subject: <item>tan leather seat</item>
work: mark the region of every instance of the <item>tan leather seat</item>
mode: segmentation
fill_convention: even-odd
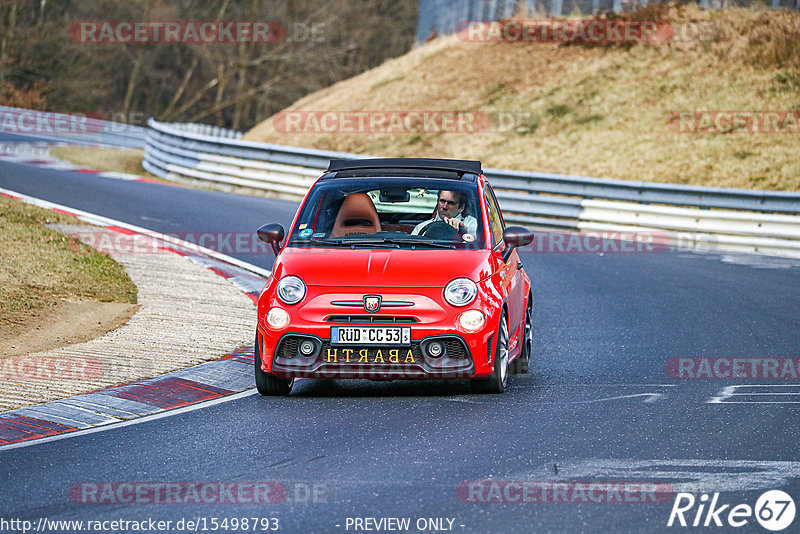
[[[343,203],[336,218],[330,236],[335,238],[349,235],[370,234],[374,234],[381,231],[380,221],[376,210],[372,201],[369,196],[363,193],[355,193],[348,196]]]

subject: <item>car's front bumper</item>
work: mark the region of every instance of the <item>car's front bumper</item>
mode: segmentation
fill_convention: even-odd
[[[384,346],[380,347],[332,346],[329,340],[312,335],[289,332],[280,337],[272,356],[270,371],[275,375],[287,377],[340,378],[356,378],[380,380],[403,379],[445,379],[470,378],[476,374],[472,355],[464,339],[457,335],[434,335],[412,342],[410,346]],[[433,357],[428,354],[426,348],[433,341],[439,342],[446,348],[441,356]],[[305,356],[299,351],[299,343],[304,340],[310,340],[316,348],[312,354]]]
[[[259,329],[261,341],[262,371],[285,377],[404,379],[436,378],[447,379],[487,376],[493,372],[491,343],[497,328],[500,312],[498,301],[478,298],[468,306],[457,308],[444,302],[441,288],[381,288],[382,308],[376,313],[369,313],[355,305],[370,291],[366,288],[341,288],[333,291],[330,287],[309,286],[302,302],[296,305],[285,305],[275,298],[268,286],[259,300]],[[411,346],[369,347],[367,362],[360,351],[368,347],[331,345],[331,327],[380,326],[407,327],[411,329]],[[468,309],[480,309],[485,315],[485,324],[476,332],[465,331],[459,324],[459,316]],[[282,329],[273,329],[266,321],[268,310],[279,306],[289,314],[289,325]],[[425,345],[429,340],[447,338],[452,342],[443,356],[434,358],[425,352]],[[304,337],[314,340],[316,347],[313,357],[303,356],[294,347],[288,348],[287,342]],[[393,350],[398,351],[396,361],[390,358]],[[382,352],[378,358],[375,353],[379,348]]]

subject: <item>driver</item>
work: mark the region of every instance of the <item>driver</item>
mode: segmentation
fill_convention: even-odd
[[[469,215],[464,215],[463,213],[466,207],[466,194],[460,191],[456,191],[440,190],[438,198],[438,203],[432,219],[424,221],[416,226],[411,233],[413,235],[419,235],[427,226],[436,222],[443,222],[448,224],[457,230],[462,230],[473,235],[477,230],[477,219]]]

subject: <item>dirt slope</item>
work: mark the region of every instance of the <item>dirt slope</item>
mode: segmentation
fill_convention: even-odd
[[[246,139],[383,156],[478,158],[487,166],[614,178],[753,188],[800,190],[800,134],[790,119],[800,119],[800,13],[750,10],[702,11],[695,8],[673,9],[652,8],[627,16],[632,20],[668,20],[675,35],[665,43],[607,44],[536,42],[471,42],[457,36],[441,37],[377,68],[303,98],[287,110],[319,112],[323,110],[368,111],[390,117],[392,111],[409,110],[472,112],[488,118],[488,126],[474,133],[398,132],[366,127],[350,133],[326,133],[303,119],[301,131],[286,132],[285,116],[271,118],[247,132]],[[761,121],[766,111],[780,111],[779,130],[794,133],[683,133],[701,126],[702,115],[681,125],[677,112],[696,111],[752,111]],[[511,128],[499,120],[500,111],[515,120]]]

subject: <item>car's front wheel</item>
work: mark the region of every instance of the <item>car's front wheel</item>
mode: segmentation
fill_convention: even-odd
[[[256,332],[254,356],[255,381],[257,390],[261,395],[268,396],[282,396],[289,395],[295,379],[282,379],[269,373],[264,372],[261,368],[260,345],[260,335]]]
[[[485,378],[476,379],[472,381],[473,390],[480,393],[502,393],[507,386],[509,370],[508,329],[508,325],[505,312],[502,313],[495,339],[494,369],[492,374]]]

